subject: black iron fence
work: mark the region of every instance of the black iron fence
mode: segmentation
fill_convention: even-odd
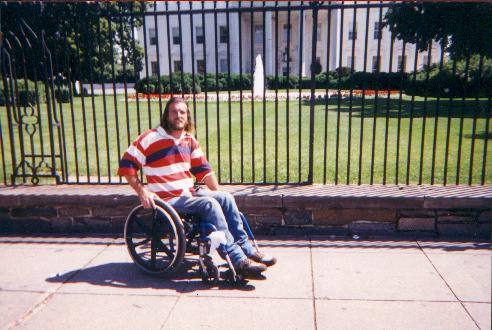
[[[0,120],[1,178],[5,185],[30,182],[85,183],[122,183],[116,175],[118,162],[127,146],[141,133],[158,125],[166,100],[172,95],[182,95],[188,99],[195,123],[195,134],[222,183],[449,184],[489,184],[492,180],[489,156],[492,77],[492,60],[483,55],[469,55],[463,58],[450,58],[445,45],[432,42],[423,50],[396,38],[385,24],[387,11],[402,5],[397,3],[279,2],[240,2],[95,3],[2,4],[2,20]]]

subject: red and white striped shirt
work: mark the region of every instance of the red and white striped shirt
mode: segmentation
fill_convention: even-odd
[[[147,189],[152,192],[156,193],[159,197],[165,199],[180,196],[190,196],[194,189],[194,185],[193,174],[200,183],[207,176],[213,173],[210,165],[204,155],[197,140],[190,133],[183,133],[181,137],[177,139],[167,133],[162,127],[149,130],[138,137],[126,151],[121,160],[118,171],[118,175],[122,176],[127,175],[136,175],[141,167],[147,179]]]

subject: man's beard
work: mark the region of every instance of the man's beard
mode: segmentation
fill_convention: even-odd
[[[186,122],[182,123],[175,124],[177,123],[173,122],[169,122],[169,125],[172,130],[184,130],[186,126]]]

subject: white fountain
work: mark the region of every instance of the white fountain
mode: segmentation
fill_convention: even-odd
[[[255,68],[253,76],[253,98],[256,99],[261,99],[263,98],[264,88],[264,71],[262,59],[260,54],[259,53],[256,57],[255,64]]]

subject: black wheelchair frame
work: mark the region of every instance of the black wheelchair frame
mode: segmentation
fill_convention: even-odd
[[[164,201],[155,198],[156,209],[146,209],[141,205],[136,206],[129,214],[125,222],[124,233],[125,242],[130,255],[135,264],[146,274],[164,276],[169,276],[178,271],[182,265],[186,252],[198,254],[198,262],[202,281],[217,283],[221,277],[231,282],[240,283],[244,282],[244,277],[235,270],[223,246],[219,247],[218,252],[226,263],[222,265],[215,264],[210,256],[210,240],[200,231],[200,218],[194,215],[178,214],[174,208]],[[245,216],[241,214],[245,230],[257,250],[258,246]],[[222,274],[219,270],[219,266],[227,266],[228,270]]]

